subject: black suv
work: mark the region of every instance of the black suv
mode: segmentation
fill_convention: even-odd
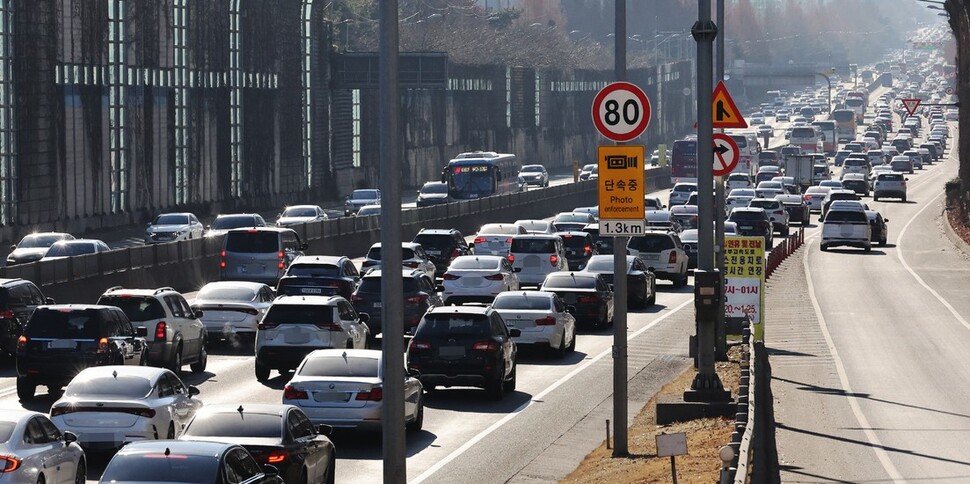
[[[18,341],[16,361],[18,397],[24,402],[33,399],[37,385],[47,385],[50,394],[55,394],[82,370],[92,366],[115,365],[147,365],[147,343],[142,334],[137,334],[125,313],[117,307],[98,305],[71,305],[41,306],[35,310]]]
[[[766,246],[771,248],[773,239],[773,226],[767,214],[763,208],[737,208],[732,210],[727,220],[733,222],[737,225],[737,231],[739,236],[749,236],[764,237]]]
[[[455,229],[422,229],[414,238],[412,242],[421,244],[427,256],[435,264],[435,277],[440,279],[454,259],[460,256],[471,254],[471,250],[460,232]]]
[[[337,295],[349,299],[355,290],[360,279],[360,275],[355,265],[347,256],[312,256],[304,255],[296,258],[289,266],[284,276],[279,279],[276,290],[277,295],[320,295],[324,296]]]
[[[54,300],[43,296],[39,288],[29,280],[21,279],[0,279],[0,350],[12,357],[16,355],[17,343],[18,339],[23,332],[23,328],[36,308],[45,304],[54,304]]]
[[[444,305],[436,290],[434,282],[421,270],[404,268],[401,272],[403,277],[404,327],[405,333],[412,333],[422,317],[429,308]],[[369,271],[362,279],[359,286],[352,296],[351,301],[357,313],[367,313],[369,317],[367,324],[371,335],[376,335],[382,332],[382,308],[381,285],[383,271],[379,269]]]
[[[490,307],[447,306],[430,309],[423,317],[416,330],[407,352],[407,369],[419,374],[419,378],[425,390],[433,392],[436,386],[472,386],[486,389],[493,398],[498,400],[515,390],[517,351],[513,338],[521,336],[521,330],[508,328],[499,313]]]
[[[583,270],[591,257],[599,254],[593,237],[591,233],[580,231],[567,231],[565,232],[558,232],[553,235],[558,235],[562,238],[569,269],[576,271]]]

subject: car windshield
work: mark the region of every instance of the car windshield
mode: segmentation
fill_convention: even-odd
[[[253,227],[257,225],[254,215],[229,215],[227,216],[220,216],[215,219],[211,225],[211,229],[218,230],[225,230],[248,227]]]
[[[675,185],[672,191],[677,192],[691,193],[697,191],[697,185]]]
[[[165,215],[160,215],[153,221],[153,225],[184,225],[189,223],[189,218],[187,215],[173,214],[167,214]]]
[[[219,482],[219,459],[213,456],[185,455],[176,451],[167,455],[161,452],[117,455],[110,462],[100,479],[104,482],[177,482],[187,484],[199,484]]]
[[[274,253],[279,251],[279,237],[277,232],[251,230],[249,231],[241,231],[228,233],[225,243],[225,250],[228,252],[251,253]]]
[[[183,436],[200,437],[230,437],[253,438],[272,438],[281,439],[283,426],[281,415],[247,412],[244,406],[240,405],[241,411],[205,413],[194,418],[184,432]]]
[[[128,317],[133,322],[140,322],[159,319],[164,319],[166,315],[162,305],[153,297],[128,296],[124,295],[110,295],[99,298],[98,304],[119,307]]]
[[[509,309],[532,310],[548,310],[552,308],[552,301],[550,297],[537,296],[526,294],[521,294],[503,293],[496,297],[492,305],[493,309]]]
[[[554,239],[513,238],[509,252],[520,253],[556,253],[556,245]]]
[[[44,248],[49,247],[56,242],[65,238],[61,235],[45,234],[33,234],[25,236],[17,246],[17,248]]]
[[[468,257],[457,257],[451,264],[450,269],[461,270],[477,269],[486,270],[498,270],[500,267],[500,260],[497,258],[481,258],[472,256]]]
[[[201,289],[196,296],[196,300],[211,300],[234,301],[254,301],[257,295],[256,291],[247,287],[237,287],[222,285],[206,286]]]
[[[543,284],[543,288],[554,289],[592,289],[596,287],[596,278],[573,274],[550,274]]]
[[[430,336],[441,335],[487,337],[491,335],[491,326],[489,318],[482,314],[428,314],[422,321],[416,330],[414,338],[418,339]]]
[[[31,316],[24,331],[25,335],[30,338],[77,339],[95,339],[102,336],[96,310],[78,310],[38,308]]]
[[[772,200],[753,200],[749,202],[749,207],[770,209],[777,208],[779,202]]]
[[[317,213],[316,209],[312,207],[289,207],[282,213],[282,217],[316,217]]]
[[[316,356],[307,358],[303,366],[295,373],[300,376],[335,377],[352,377],[374,378],[379,376],[380,360],[375,357],[359,357],[349,356],[345,353],[340,356],[328,356],[322,357]]]
[[[378,198],[378,190],[355,190],[351,195],[351,200],[373,200]]]
[[[285,274],[289,276],[308,277],[340,277],[340,269],[337,265],[331,264],[315,264],[299,263],[297,264],[292,264]]]
[[[61,241],[52,245],[45,255],[45,257],[57,257],[74,256],[95,253],[95,244],[88,242],[83,242]]]
[[[586,237],[581,236],[577,236],[569,234],[566,234],[561,236],[565,247],[572,249],[582,249],[590,245]]]
[[[325,305],[300,305],[274,304],[270,308],[263,321],[265,323],[278,324],[326,324],[335,322],[333,307]]]
[[[151,381],[145,377],[133,375],[117,375],[109,374],[87,377],[82,374],[70,381],[64,392],[64,396],[68,397],[103,398],[127,398],[142,399],[147,397],[152,391]]]
[[[448,188],[447,184],[441,183],[427,183],[422,187],[421,192],[423,194],[444,194],[448,193]]]

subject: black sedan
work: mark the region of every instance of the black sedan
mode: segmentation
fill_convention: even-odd
[[[790,223],[797,223],[802,226],[807,226],[810,222],[810,209],[803,195],[782,195],[776,196],[776,199],[782,202],[784,208],[788,214]]]
[[[879,212],[872,210],[866,210],[867,215],[871,229],[871,234],[870,239],[872,243],[877,243],[881,246],[885,246],[887,243],[887,233],[888,231],[887,224],[889,220],[883,217]]]
[[[651,306],[656,302],[656,275],[648,269],[640,259],[634,256],[627,256],[627,283],[628,303],[631,307],[640,308]],[[583,271],[598,274],[605,280],[612,290],[614,279],[613,255],[598,255],[591,258]]]
[[[578,231],[569,231],[565,232],[558,232],[554,235],[558,235],[562,238],[564,247],[566,251],[566,258],[568,263],[568,267],[573,270],[583,270],[590,258],[593,257],[599,253],[592,235],[586,232]]]
[[[728,221],[735,222],[737,226],[738,235],[745,236],[753,236],[764,237],[766,246],[771,248],[773,240],[773,230],[771,222],[763,208],[735,208],[728,217]]]
[[[349,300],[359,282],[360,276],[353,262],[348,257],[326,256],[301,256],[292,263],[277,284],[276,293],[280,295],[339,295]]]
[[[614,294],[605,280],[600,274],[589,272],[553,272],[546,277],[541,287],[542,291],[557,293],[564,303],[575,308],[574,315],[578,324],[602,328],[613,322],[614,301]]]
[[[334,446],[326,434],[331,433],[328,426],[314,427],[301,409],[291,405],[246,403],[206,405],[197,412],[179,439],[183,441],[195,441],[200,440],[239,444],[246,448],[259,464],[275,466],[285,482],[333,482],[335,455]]]
[[[281,484],[285,482],[274,465],[260,465],[244,447],[231,443],[204,441],[146,440],[127,444],[115,454],[102,473],[101,482],[149,483],[170,482],[185,482],[189,478],[194,483],[207,483],[220,484],[226,482],[225,475],[233,476],[232,482],[240,484]]]

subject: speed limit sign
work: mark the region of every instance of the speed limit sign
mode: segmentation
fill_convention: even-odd
[[[643,90],[634,84],[627,82],[614,82],[601,89],[595,97],[592,106],[592,116],[594,124],[601,135],[613,141],[622,142],[630,141],[642,135],[649,123],[651,115],[651,108],[649,100]]]

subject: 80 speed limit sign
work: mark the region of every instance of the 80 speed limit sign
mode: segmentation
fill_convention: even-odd
[[[648,126],[651,115],[651,109],[649,100],[644,92],[637,85],[627,82],[615,82],[608,85],[599,91],[594,99],[592,106],[592,116],[594,124],[601,135],[613,141],[624,142],[632,140],[640,136]]]

